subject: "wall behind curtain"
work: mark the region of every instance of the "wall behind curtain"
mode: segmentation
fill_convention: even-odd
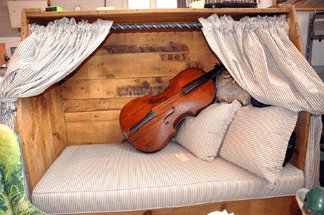
[[[0,18],[1,16],[0,23],[0,29],[1,29],[0,33],[0,37],[20,37],[20,32],[16,29],[11,28],[10,18],[9,16],[9,12],[8,8],[7,3],[8,0],[0,0]]]
[[[318,40],[314,40],[313,44],[312,61],[311,63],[314,69],[319,75],[324,82],[324,41],[319,42]],[[297,11],[297,15],[298,21],[300,27],[302,40],[304,51],[306,54],[306,46],[307,36],[309,15],[310,13],[314,13],[314,11]],[[324,12],[324,11],[316,11],[319,12]]]

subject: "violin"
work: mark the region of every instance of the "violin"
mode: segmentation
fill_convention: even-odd
[[[188,116],[195,116],[204,108],[210,104],[214,100],[216,93],[215,83],[212,79],[214,76],[225,68],[222,64],[216,64],[214,69],[207,73],[200,69],[196,68],[189,68],[181,72],[169,81],[169,85],[167,89],[160,94],[153,96],[149,94],[135,99],[126,104],[121,111],[119,120],[122,132],[128,142],[137,149],[143,152],[155,152],[164,148],[171,140],[176,135],[182,121]]]

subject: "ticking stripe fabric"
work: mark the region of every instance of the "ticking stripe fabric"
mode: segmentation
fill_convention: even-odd
[[[143,210],[148,209],[175,207],[221,201],[229,201],[243,199],[264,198],[268,197],[294,195],[304,185],[304,177],[302,171],[289,164],[281,171],[280,181],[272,191],[267,188],[267,181],[247,171],[220,158],[210,162],[202,161],[176,142],[170,142],[166,147],[157,153],[144,154],[136,150],[128,144],[106,144],[71,146],[67,147],[53,164],[34,189],[32,196],[33,204],[40,209],[50,214],[97,213]]]
[[[238,110],[227,132],[222,146],[220,152],[220,156],[224,159],[241,167],[267,180],[269,189],[273,189],[273,188],[279,179],[280,172],[284,161],[290,137],[295,127],[298,115],[297,113],[283,108],[272,106],[261,108],[250,106],[244,106]]]
[[[14,129],[13,119],[16,115],[17,103],[18,98],[34,96],[41,94],[45,90],[53,84],[59,81],[69,74],[83,62],[102,42],[108,34],[112,25],[112,21],[108,21],[98,20],[91,24],[84,21],[77,24],[74,19],[63,18],[50,23],[46,27],[35,24],[31,25],[31,35],[21,42],[11,59],[6,72],[5,77],[1,78],[0,87],[0,124],[5,124],[12,129]],[[28,184],[26,174],[24,159],[22,155],[24,171],[24,182],[26,189],[26,193],[29,194]]]
[[[31,35],[21,42],[10,61],[7,71],[0,85],[0,123],[6,124],[13,129],[13,118],[16,114],[17,102],[18,98],[35,96],[40,94],[46,90],[50,86],[64,78],[79,66],[102,42],[108,34],[113,22],[111,21],[98,20],[91,24],[84,21],[78,23],[73,19],[63,18],[50,23],[46,27],[35,24],[31,25]]]
[[[319,140],[320,131],[322,128],[320,121],[320,115],[324,114],[324,83],[308,63],[305,58],[298,50],[289,39],[288,35],[289,29],[289,25],[285,20],[285,16],[275,17],[245,17],[238,21],[234,21],[230,16],[224,16],[220,18],[215,14],[206,19],[202,18],[199,19],[203,26],[202,30],[208,43],[213,51],[219,58],[240,86],[249,93],[252,97],[265,104],[270,104],[279,107],[285,108],[295,112],[306,111],[314,115],[312,116],[305,170],[306,178],[306,182],[305,187],[310,189],[315,186],[319,186],[319,179],[318,175],[320,159],[319,154],[320,149]]]
[[[196,117],[189,116],[183,121],[175,139],[178,143],[190,151],[200,159],[208,161],[214,160],[218,152],[228,128],[229,124],[231,123],[234,116],[238,110],[241,106],[240,102],[235,99],[232,103],[228,104],[227,102],[212,104],[207,107],[200,112]]]

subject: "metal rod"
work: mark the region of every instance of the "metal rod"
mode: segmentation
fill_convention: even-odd
[[[112,30],[141,30],[160,29],[198,29],[202,28],[202,24],[200,23],[166,23],[164,24],[126,24],[122,25],[118,24],[112,26],[111,29]]]

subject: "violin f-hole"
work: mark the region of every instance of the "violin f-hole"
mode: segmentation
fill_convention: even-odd
[[[169,121],[166,121],[168,117],[172,115],[175,111],[175,108],[174,107],[170,108],[172,109],[172,112],[165,117],[164,120],[165,125],[169,124]]]

